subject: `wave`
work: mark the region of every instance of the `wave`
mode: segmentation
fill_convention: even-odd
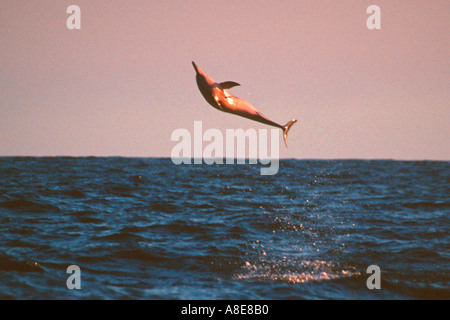
[[[18,199],[5,201],[0,203],[0,207],[17,210],[31,212],[49,212],[47,211],[59,212],[60,208],[57,206],[47,203],[42,203],[29,200],[25,199],[21,198],[23,199]]]
[[[13,258],[6,256],[0,256],[0,271],[6,271],[29,272],[42,272],[45,270],[44,269],[38,262],[34,261],[19,261]]]
[[[416,209],[446,209],[450,208],[450,202],[434,202],[424,201],[420,201],[418,202],[411,202],[403,203],[402,205],[407,208]]]

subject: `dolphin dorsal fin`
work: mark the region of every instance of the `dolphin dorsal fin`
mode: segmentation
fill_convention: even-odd
[[[220,83],[219,82],[218,87],[223,90],[225,89],[229,89],[236,86],[240,86],[240,84],[236,82],[231,81],[228,81],[224,82]]]

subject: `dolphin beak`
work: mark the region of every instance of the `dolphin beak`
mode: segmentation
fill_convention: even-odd
[[[192,61],[193,66],[197,73],[199,73],[199,69],[195,63],[196,62]]]

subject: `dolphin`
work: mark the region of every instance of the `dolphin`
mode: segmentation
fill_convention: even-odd
[[[266,117],[253,106],[246,101],[229,93],[227,90],[240,85],[239,83],[232,81],[228,81],[220,83],[215,82],[213,79],[206,74],[192,61],[193,66],[196,72],[196,80],[198,88],[205,99],[211,106],[221,111],[233,114],[243,117],[265,124],[279,128],[283,131],[284,142],[287,148],[287,134],[290,128],[297,120],[293,119],[283,126],[274,122]]]

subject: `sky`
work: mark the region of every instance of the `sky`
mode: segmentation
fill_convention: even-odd
[[[180,127],[193,131],[194,121],[202,121],[204,130],[209,128],[228,129],[271,128],[262,124],[218,111],[206,103],[196,85],[192,60],[217,82],[236,81],[242,85],[229,91],[248,101],[273,121],[284,124],[294,117],[299,121],[290,129],[287,149],[280,134],[280,157],[303,159],[353,159],[450,160],[450,40],[449,35],[450,1],[334,0],[233,1],[177,0],[40,1],[4,0],[0,2],[0,156],[96,156],[169,157],[176,142],[171,141],[171,133]],[[81,9],[81,29],[68,30],[66,24],[68,18],[67,7],[76,4]],[[365,11],[374,4],[380,7],[381,29],[368,30],[366,22],[370,15]]]

